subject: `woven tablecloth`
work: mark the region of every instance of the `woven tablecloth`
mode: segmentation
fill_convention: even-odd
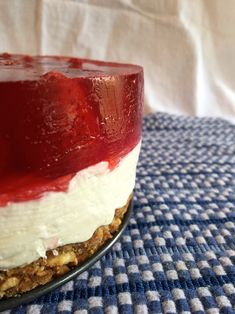
[[[122,237],[104,257],[86,272],[53,292],[38,299],[28,305],[4,313],[30,314],[53,313],[74,313],[78,314],[93,313],[193,313],[235,313],[235,160],[235,126],[219,119],[178,117],[165,114],[158,114],[145,117],[142,148],[137,171],[134,212],[127,228]]]

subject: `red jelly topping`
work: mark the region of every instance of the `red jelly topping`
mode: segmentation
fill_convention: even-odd
[[[67,189],[70,180],[78,171],[102,161],[108,161],[111,168],[115,166],[121,158],[131,151],[140,140],[141,128],[143,93],[143,72],[140,66],[128,65],[61,57],[33,57],[17,55],[1,54],[0,60],[0,207],[9,202],[25,201],[37,198],[47,191],[63,191]]]

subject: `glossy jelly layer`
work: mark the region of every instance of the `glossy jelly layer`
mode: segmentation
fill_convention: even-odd
[[[135,66],[61,57],[33,57],[3,54],[0,58],[0,202],[0,207],[9,202],[25,201],[37,198],[47,191],[65,191],[72,177],[79,171],[102,161],[108,161],[110,168],[115,167],[121,158],[131,151],[140,140],[143,96],[143,72],[141,67]]]

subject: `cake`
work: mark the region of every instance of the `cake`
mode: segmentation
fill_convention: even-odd
[[[0,239],[0,299],[23,293],[46,283],[67,272],[84,261],[97,251],[118,229],[131,199],[134,187],[136,167],[140,149],[143,94],[143,71],[141,67],[133,65],[112,63],[73,58],[49,56],[32,56],[1,54],[0,59]]]

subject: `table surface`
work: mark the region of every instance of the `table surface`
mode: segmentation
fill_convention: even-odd
[[[157,114],[145,117],[142,147],[137,173],[134,212],[127,229],[119,242],[115,244],[111,251],[92,267],[74,280],[49,294],[42,297],[29,304],[4,313],[30,314],[53,313],[74,313],[78,314],[93,313],[184,313],[235,313],[235,166],[235,126],[221,119],[180,117],[165,114]]]

